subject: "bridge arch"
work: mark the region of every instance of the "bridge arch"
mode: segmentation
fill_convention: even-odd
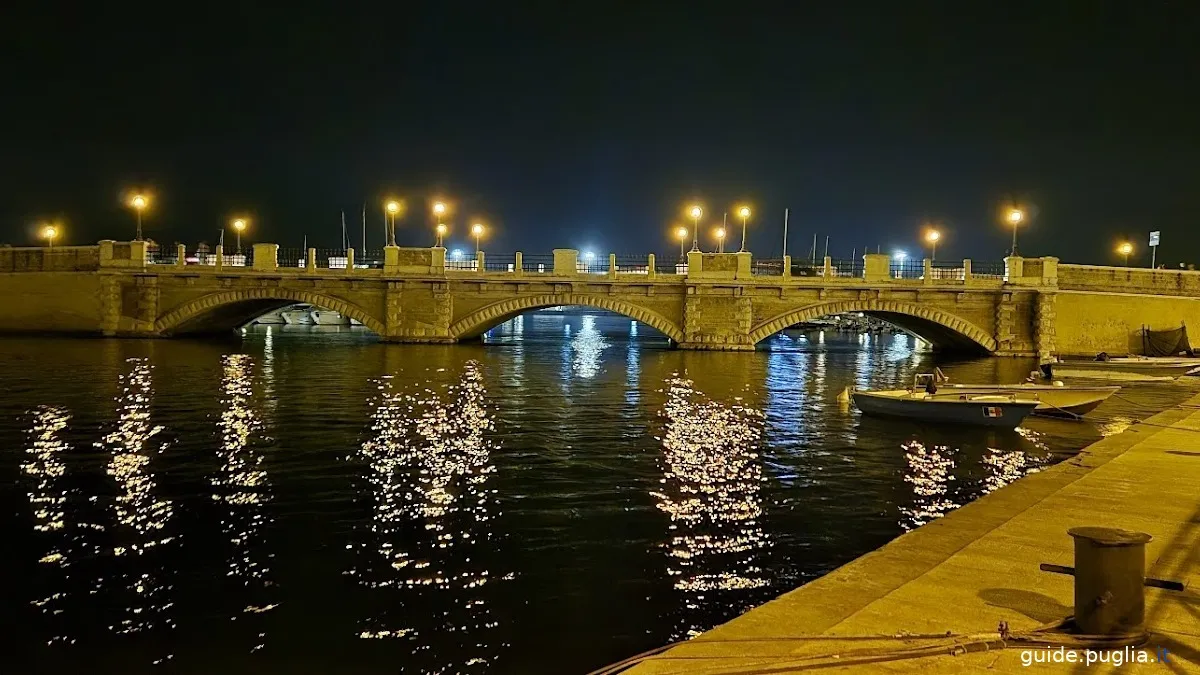
[[[959,317],[925,305],[898,301],[870,299],[817,303],[786,312],[759,324],[751,330],[750,341],[755,344],[792,325],[824,316],[854,312],[861,312],[896,323],[938,346],[939,342],[952,341],[965,342],[988,352],[995,352],[998,346],[994,338],[980,327]],[[921,335],[925,332],[939,334],[935,336]],[[906,317],[918,320],[913,322],[905,322]]]
[[[208,331],[212,332],[236,328],[265,313],[291,304],[306,303],[333,310],[360,322],[369,329],[380,335],[386,334],[383,323],[356,305],[337,298],[317,293],[279,288],[252,288],[211,293],[184,304],[159,317],[154,326],[156,332],[162,334]]]
[[[482,307],[452,324],[449,329],[450,336],[456,339],[473,338],[525,312],[548,307],[573,305],[586,306],[617,313],[651,326],[676,342],[682,342],[684,337],[683,330],[673,322],[660,314],[628,302],[608,297],[574,294],[545,294],[506,300]]]

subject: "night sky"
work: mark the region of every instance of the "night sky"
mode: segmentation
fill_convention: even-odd
[[[1146,232],[1163,230],[1159,262],[1200,261],[1200,13],[1189,2],[891,3],[678,3],[502,2],[370,3],[352,12],[329,3],[229,6],[159,2],[147,11],[123,2],[0,9],[4,125],[0,134],[0,242],[29,246],[39,220],[60,219],[67,244],[133,238],[133,214],[120,202],[124,191],[141,186],[156,197],[146,217],[146,235],[161,242],[212,243],[233,214],[251,215],[250,241],[337,246],[343,209],[358,248],[362,205],[367,203],[369,247],[382,245],[382,199],[390,194],[406,198],[409,213],[398,229],[401,246],[432,244],[428,199],[440,195],[455,204],[452,242],[465,242],[466,222],[478,218],[491,226],[484,250],[542,252],[558,246],[626,253],[678,251],[669,229],[693,198],[707,206],[702,241],[715,221],[743,199],[754,207],[749,246],[759,256],[779,256],[784,207],[791,208],[789,252],[806,256],[814,233],[831,236],[830,255],[845,258],[867,246],[919,254],[922,221],[941,220],[945,235],[937,256],[997,260],[1005,254],[1011,236],[996,216],[1004,201],[1015,198],[1038,212],[1021,234],[1021,253],[1111,265],[1116,242],[1128,236],[1147,265]]]

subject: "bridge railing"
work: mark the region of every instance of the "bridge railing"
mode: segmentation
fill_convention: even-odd
[[[609,270],[608,260],[606,258],[602,260],[598,257],[590,260],[586,260],[581,258],[576,262],[577,273],[584,274],[607,274]]]
[[[922,279],[924,276],[924,264],[922,260],[907,259],[893,261],[890,268],[891,276],[896,279]]]
[[[99,269],[100,263],[99,246],[59,246],[50,248],[42,247],[0,247],[0,272],[81,271],[91,271]]]
[[[305,268],[307,264],[307,250],[303,248],[293,247],[284,248],[280,247],[277,252],[277,263],[279,268],[284,269],[294,269]]]
[[[554,256],[551,254],[524,254],[522,262],[522,272],[526,274],[552,274],[554,271]]]
[[[478,262],[473,256],[469,257],[460,257],[453,259],[447,259],[445,262],[445,269],[452,271],[478,271],[479,267]]]
[[[348,251],[345,249],[323,249],[319,248],[315,250],[315,267],[322,269],[339,269],[343,270],[347,269],[348,261]]]
[[[860,258],[853,259],[831,259],[831,270],[834,277],[856,277],[861,278],[864,274],[864,261]]]
[[[966,275],[964,261],[931,261],[931,272],[933,280],[942,280],[965,281]]]
[[[624,254],[618,254],[616,257],[616,270],[618,274],[634,274],[649,275],[649,257],[646,255]]]
[[[486,254],[484,257],[484,271],[491,272],[515,272],[515,254]]]
[[[172,265],[178,264],[178,250],[176,246],[158,246],[156,247],[147,249],[147,264]]]
[[[1006,267],[1004,261],[972,261],[971,277],[975,278],[999,280],[1004,280],[1006,277]]]
[[[656,256],[655,267],[655,271],[656,275],[675,275],[681,277],[686,276],[688,271],[688,265],[686,257],[681,258],[676,254],[665,254],[660,256]]]
[[[781,258],[777,259],[760,259],[752,261],[751,269],[753,276],[783,276],[784,270],[784,260]]]
[[[355,250],[355,260],[354,265],[356,269],[383,269],[385,262],[385,254],[383,248],[373,248],[375,249]]]

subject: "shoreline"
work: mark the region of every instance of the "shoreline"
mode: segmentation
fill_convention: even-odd
[[[1182,581],[1189,587],[1182,593],[1146,590],[1147,650],[1164,641],[1172,645],[1185,670],[1200,670],[1200,595],[1190,582],[1200,581],[1200,395],[1195,395],[1116,434],[1091,443],[1072,458],[1005,486],[736,618],[624,671],[636,675],[790,673],[813,669],[861,672],[1005,672],[1022,667],[1020,649],[905,659],[882,656],[877,664],[839,664],[833,655],[869,647],[882,654],[929,644],[915,636],[945,639],[946,633],[998,637],[997,626],[1005,620],[1013,631],[1029,630],[1073,613],[1073,577],[1039,571],[1039,563],[1073,564],[1073,545],[1066,529],[1087,524],[1147,532],[1155,536],[1146,549],[1146,575]],[[1167,664],[1127,665],[1131,672]],[[1037,664],[1042,668],[1075,668],[1070,664]]]

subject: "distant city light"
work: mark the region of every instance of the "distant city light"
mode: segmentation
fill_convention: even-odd
[[[463,252],[459,249],[453,249],[450,254],[452,260],[461,260],[463,256]]]
[[[903,261],[907,256],[906,252],[902,250],[898,250],[893,253],[893,258],[898,261]]]
[[[583,258],[588,261],[592,261],[596,255],[591,251],[584,251],[583,254]]]

